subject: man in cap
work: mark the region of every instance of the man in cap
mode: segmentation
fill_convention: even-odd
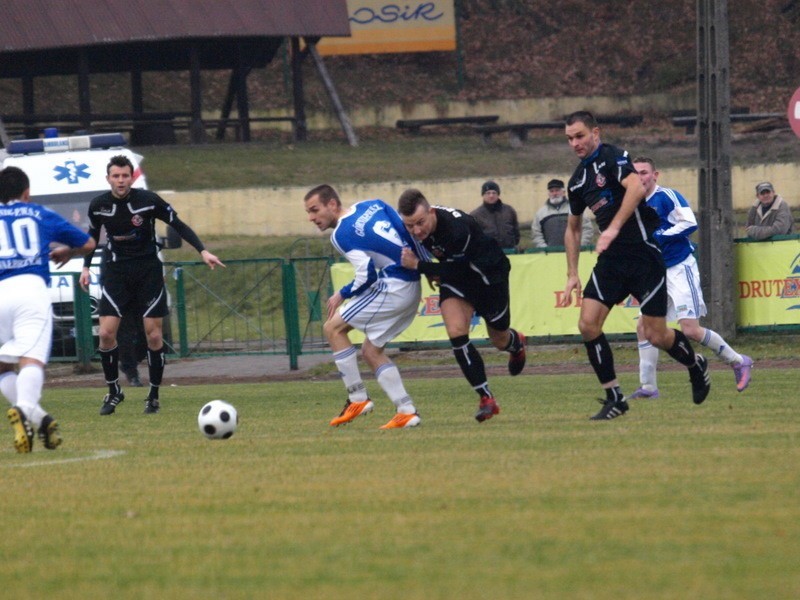
[[[514,249],[519,245],[520,235],[517,213],[511,206],[504,204],[500,198],[500,187],[495,181],[486,181],[481,188],[481,193],[483,201],[482,205],[470,213],[476,220],[487,235],[497,241],[502,249]]]
[[[564,246],[564,235],[567,225],[567,221],[569,214],[569,206],[565,192],[565,186],[563,181],[559,179],[552,179],[547,183],[548,197],[545,203],[537,212],[531,226],[532,240],[535,248],[544,248],[550,246]],[[582,223],[581,246],[591,245],[594,235],[593,220],[584,215]]]
[[[790,207],[782,197],[776,194],[774,188],[770,182],[763,182],[756,185],[757,200],[749,211],[746,224],[746,232],[748,237],[754,240],[764,240],[776,235],[787,235],[793,232],[793,218]]]

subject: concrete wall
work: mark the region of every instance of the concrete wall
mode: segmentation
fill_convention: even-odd
[[[697,106],[695,93],[692,89],[680,94],[654,94],[638,96],[603,96],[511,99],[473,102],[459,101],[406,104],[400,103],[351,109],[345,108],[354,127],[384,127],[395,128],[397,120],[469,116],[495,114],[500,115],[500,122],[512,123],[519,122],[559,120],[565,115],[577,110],[588,109],[598,114],[628,114],[657,113],[668,114],[672,111],[682,109],[693,109]],[[337,129],[341,126],[332,111],[307,112],[307,125],[309,129]],[[291,116],[288,109],[268,111],[253,111],[251,117]],[[252,128],[276,128],[287,130],[291,127],[285,123],[256,123]],[[218,118],[217,114],[207,113],[208,119]]]
[[[244,235],[251,236],[274,235],[309,236],[318,234],[315,227],[307,221],[302,200],[309,187],[276,187],[185,192],[162,192],[164,198],[174,206],[182,218],[201,235]],[[468,179],[425,181],[398,181],[367,184],[348,184],[336,186],[345,204],[364,199],[380,198],[394,205],[400,194],[408,187],[417,187],[433,202],[470,211],[481,204],[480,189],[483,178]],[[746,168],[733,168],[732,185],[734,209],[748,209],[755,200],[754,186],[761,181],[767,180],[772,182],[777,192],[785,196],[792,207],[798,202],[792,193],[796,181],[800,180],[800,164],[777,164],[773,165],[756,165]],[[521,222],[529,222],[546,198],[545,182],[555,177],[567,180],[567,173],[543,173],[497,178],[503,200],[517,210]],[[697,169],[664,169],[659,177],[660,184],[681,190],[696,210],[697,192]]]

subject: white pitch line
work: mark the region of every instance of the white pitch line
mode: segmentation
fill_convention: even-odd
[[[49,460],[22,464],[7,464],[6,467],[26,468],[62,464],[87,461],[107,459],[125,454],[125,451],[113,450],[99,450],[92,455],[74,458]]]

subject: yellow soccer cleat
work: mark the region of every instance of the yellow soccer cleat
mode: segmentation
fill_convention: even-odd
[[[33,430],[30,424],[27,420],[23,412],[17,407],[8,408],[7,417],[14,431],[15,436],[14,445],[17,453],[31,453],[33,444]]]

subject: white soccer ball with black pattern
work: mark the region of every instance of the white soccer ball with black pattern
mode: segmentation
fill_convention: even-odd
[[[227,439],[231,437],[237,429],[238,423],[238,415],[235,407],[228,403],[222,400],[212,400],[203,406],[198,416],[198,425],[201,432],[209,439]]]

